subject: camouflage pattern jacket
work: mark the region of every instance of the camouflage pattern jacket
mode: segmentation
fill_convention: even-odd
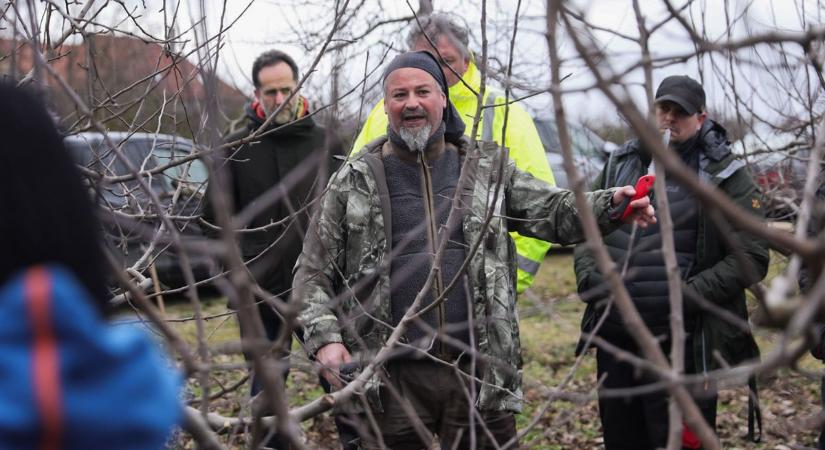
[[[572,192],[551,186],[520,170],[508,158],[500,172],[502,152],[493,142],[473,145],[465,136],[458,148],[463,162],[470,155],[471,177],[462,192],[468,206],[462,213],[462,227],[465,243],[470,246],[467,273],[474,304],[472,308],[476,348],[482,356],[479,375],[483,381],[477,400],[478,409],[520,411],[522,406],[521,373],[522,362],[515,292],[515,248],[507,230],[565,245],[584,240]],[[373,141],[343,166],[331,180],[305,239],[303,251],[297,263],[293,293],[305,304],[299,318],[304,329],[305,349],[313,357],[319,348],[330,343],[343,343],[355,359],[366,365],[386,343],[393,330],[388,324],[391,320],[390,287],[390,206],[381,153],[386,137]],[[617,227],[607,216],[614,189],[587,193],[602,232],[610,232]],[[380,410],[378,376],[367,385],[366,395],[373,408]],[[485,230],[484,221],[493,206],[498,213]],[[499,173],[503,174],[502,183],[497,182]]]

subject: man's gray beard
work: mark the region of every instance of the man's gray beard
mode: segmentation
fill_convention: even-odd
[[[398,134],[407,145],[410,151],[417,152],[423,152],[426,147],[432,129],[432,125],[429,123],[419,128],[411,130],[404,127],[399,127]]]

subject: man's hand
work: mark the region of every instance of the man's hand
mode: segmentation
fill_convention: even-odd
[[[655,215],[655,211],[650,201],[649,195],[644,197],[631,201],[627,207],[632,209],[631,219],[637,223],[640,227],[645,228],[649,225],[657,222]],[[613,207],[620,205],[626,199],[632,198],[637,193],[633,186],[628,185],[620,188],[614,193],[611,203]]]
[[[318,349],[315,356],[317,361],[321,366],[321,374],[329,383],[338,389],[342,389],[343,385],[338,374],[339,367],[351,361],[351,356],[345,346],[340,343],[330,343]]]

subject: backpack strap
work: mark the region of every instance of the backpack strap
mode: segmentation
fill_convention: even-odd
[[[391,254],[390,250],[392,241],[392,221],[391,206],[386,177],[386,173],[382,157],[380,150],[376,152],[373,148],[363,154],[364,160],[373,174],[378,191],[382,215],[384,222],[384,232],[387,245],[387,250],[386,254],[388,263]]]
[[[60,367],[57,341],[53,324],[52,285],[50,274],[44,266],[37,266],[28,270],[25,276],[24,289],[30,323],[33,337],[32,362],[34,393],[42,424],[42,449],[55,449],[59,448],[63,428],[62,405],[62,398],[60,382]]]
[[[761,409],[759,402],[756,375],[751,375],[748,380],[749,395],[748,408],[748,430],[747,439],[751,442],[757,443],[761,441],[763,428],[762,423]],[[755,424],[758,428],[758,432],[755,432]]]
[[[498,96],[494,91],[490,90],[484,102],[485,108],[482,109],[482,136],[481,140],[485,142],[493,142],[493,125],[496,112],[494,105]],[[502,146],[505,144],[502,141]]]

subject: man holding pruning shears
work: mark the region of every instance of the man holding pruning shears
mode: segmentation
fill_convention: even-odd
[[[764,277],[768,264],[768,244],[712,213],[711,205],[701,203],[692,191],[671,177],[666,177],[666,190],[672,218],[676,258],[683,282],[685,341],[685,373],[699,374],[758,357],[758,349],[749,331],[717,314],[720,309],[747,322],[744,289]],[[656,92],[656,121],[669,149],[679,154],[683,163],[695,172],[702,182],[713,184],[743,208],[759,216],[763,216],[760,194],[744,164],[731,153],[724,128],[706,117],[704,88],[688,76],[670,76],[663,80]],[[670,354],[670,310],[667,278],[661,245],[661,232],[658,224],[640,230],[628,224],[604,237],[604,243],[618,267],[626,266],[624,282],[630,296],[649,329],[659,338],[665,354]],[[652,449],[666,446],[668,433],[668,397],[662,389],[651,393],[621,397],[599,394],[599,409],[604,431],[604,442],[607,449]],[[582,323],[583,339],[577,351],[585,351],[584,338],[592,333],[626,351],[641,355],[616,308],[611,306],[611,296],[590,252],[582,245],[576,248],[575,265],[579,293],[587,305]],[[652,195],[653,164],[651,154],[636,140],[632,140],[613,153],[593,187],[602,188],[631,184],[649,187]],[[659,381],[656,377],[615,356],[614,352],[598,347],[596,351],[598,376],[605,390],[640,387]],[[690,389],[707,422],[714,428],[717,396],[712,382]],[[683,441],[684,448],[699,448],[699,443],[687,429]]]

